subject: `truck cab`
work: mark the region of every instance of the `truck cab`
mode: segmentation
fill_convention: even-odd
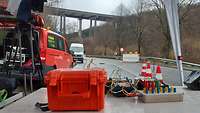
[[[67,40],[62,36],[54,32],[43,28],[39,28],[38,30],[40,34],[39,35],[40,39],[39,44],[40,42],[40,57],[42,61],[43,62],[48,66],[54,66],[56,68],[67,68],[72,67],[73,63],[73,58],[69,50]]]

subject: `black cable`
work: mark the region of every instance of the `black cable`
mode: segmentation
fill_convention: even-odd
[[[48,111],[49,111],[48,104],[49,103],[41,103],[37,102],[35,105],[35,107],[39,108],[40,110],[45,112]]]

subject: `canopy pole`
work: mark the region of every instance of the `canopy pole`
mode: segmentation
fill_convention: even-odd
[[[181,52],[180,35],[179,21],[178,8],[178,2],[180,1],[176,0],[164,0],[164,3],[167,15],[168,23],[170,29],[170,33],[173,47],[175,55],[178,71],[179,76],[180,74],[181,85],[184,86],[184,80],[183,67],[182,62],[183,58]]]

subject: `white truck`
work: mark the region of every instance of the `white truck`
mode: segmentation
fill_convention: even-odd
[[[83,44],[79,43],[71,43],[70,50],[71,51],[73,51],[73,57],[74,61],[78,62],[79,60],[82,64],[83,63],[85,55],[84,47]]]

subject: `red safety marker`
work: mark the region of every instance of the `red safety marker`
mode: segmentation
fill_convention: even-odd
[[[161,71],[161,67],[158,65],[156,69],[156,79],[162,82],[163,82],[163,77]]]
[[[151,67],[150,63],[147,63],[147,77],[148,77],[152,78],[152,74]]]
[[[146,76],[147,72],[146,74],[147,67],[146,63],[143,63],[141,73],[140,75],[146,77]]]

